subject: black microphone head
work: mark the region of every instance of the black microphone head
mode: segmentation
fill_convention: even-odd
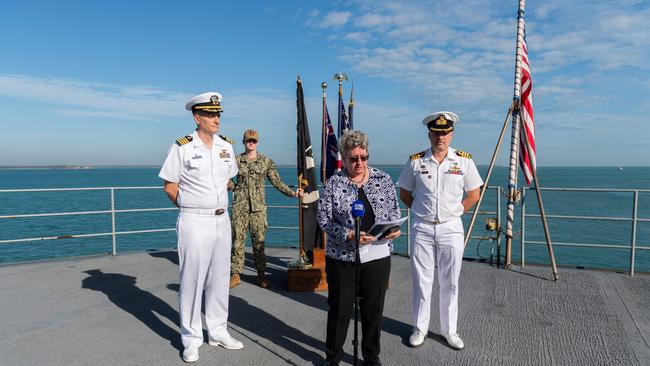
[[[363,201],[359,200],[357,200],[352,203],[352,217],[356,219],[357,218],[363,218],[365,214],[365,210]]]

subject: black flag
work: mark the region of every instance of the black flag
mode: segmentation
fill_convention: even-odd
[[[313,153],[304,101],[304,96],[300,78],[298,76],[297,84],[297,170],[299,185],[304,191],[304,195],[301,201],[300,215],[301,255],[305,254],[309,254],[314,247],[320,247],[322,239],[316,217],[317,206],[319,197],[318,187],[316,182],[314,158]]]

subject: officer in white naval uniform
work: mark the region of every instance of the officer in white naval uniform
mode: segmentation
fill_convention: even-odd
[[[219,135],[222,96],[214,91],[193,97],[184,107],[192,113],[197,126],[193,134],[178,139],[170,148],[159,175],[164,181],[164,190],[172,202],[180,208],[176,229],[178,238],[178,248],[180,279],[179,306],[182,343],[184,347],[183,361],[194,362],[199,359],[198,350],[203,342],[201,311],[201,298],[205,294],[205,317],[209,338],[209,344],[230,349],[242,349],[243,344],[229,335],[227,328],[230,265],[231,227],[228,211],[227,182],[238,172],[231,140]]]
[[[464,231],[461,218],[478,200],[483,182],[469,154],[449,147],[453,134],[454,124],[460,120],[455,113],[444,111],[429,114],[422,122],[427,127],[431,147],[419,153],[412,155],[402,171],[397,183],[400,188],[400,199],[410,208],[414,217],[411,230],[411,262],[413,282],[413,316],[414,330],[408,341],[412,347],[420,346],[424,341],[429,329],[432,287],[435,267],[438,266],[440,324],[442,334],[453,349],[464,349],[464,343],[457,333],[458,299],[458,286],[464,248]],[[463,191],[467,192],[463,199]]]

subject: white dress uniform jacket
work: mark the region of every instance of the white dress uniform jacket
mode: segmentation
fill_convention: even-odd
[[[399,187],[412,192],[414,199],[411,209],[413,214],[424,221],[443,222],[462,216],[464,209],[462,203],[463,191],[470,191],[480,187],[483,182],[472,159],[458,155],[456,150],[450,147],[447,155],[440,165],[434,158],[430,148],[418,154],[413,155],[402,171],[397,183]]]
[[[179,193],[177,203],[179,207],[203,208],[207,209],[216,208],[222,208],[227,209],[228,205],[227,183],[229,179],[237,174],[238,170],[232,145],[215,135],[212,151],[206,148],[196,132],[193,132],[191,141],[183,145],[176,143],[172,144],[158,177],[167,181],[179,184]]]
[[[206,147],[195,131],[190,142],[188,138],[180,139],[170,149],[159,174],[160,179],[180,185],[177,202],[180,207],[177,226],[180,281],[179,302],[182,344],[186,347],[193,345],[199,347],[203,342],[201,314],[201,298],[205,295],[205,318],[210,340],[229,337],[227,329],[230,264],[231,232],[228,211],[227,181],[238,172],[232,145],[216,135],[211,150]]]
[[[457,334],[458,298],[458,285],[464,249],[464,231],[461,219],[464,209],[462,203],[463,191],[471,191],[480,187],[483,183],[475,165],[467,153],[460,152],[450,147],[447,155],[441,163],[437,162],[433,156],[430,148],[411,157],[402,171],[397,183],[399,187],[411,192],[414,197],[411,208],[414,218],[411,229],[411,262],[413,281],[413,324],[420,332],[427,334],[429,327],[431,303],[431,295],[435,268],[437,264],[440,288],[439,295],[440,329],[445,334]]]

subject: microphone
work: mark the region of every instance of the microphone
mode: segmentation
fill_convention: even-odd
[[[363,218],[365,214],[365,210],[363,201],[359,200],[357,200],[352,203],[352,216],[355,220],[355,241],[358,243],[360,239],[360,222],[361,218]]]

